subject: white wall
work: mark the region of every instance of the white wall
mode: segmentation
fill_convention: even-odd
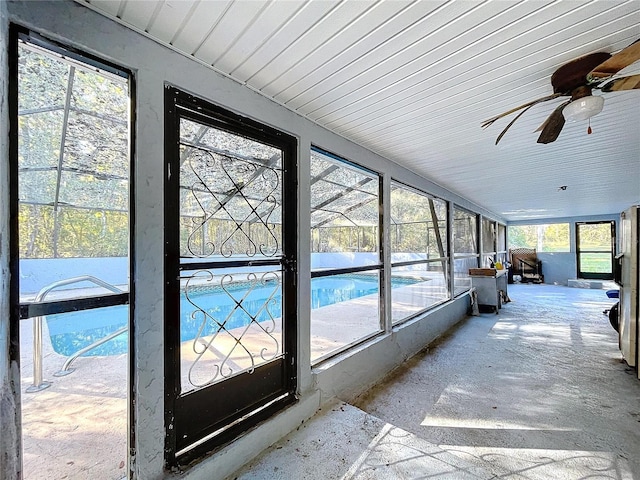
[[[191,469],[182,478],[223,478],[313,414],[323,401],[331,396],[349,396],[373,383],[399,362],[407,358],[464,316],[467,300],[465,296],[438,308],[434,314],[395,329],[371,342],[369,349],[362,349],[340,358],[313,372],[310,365],[310,318],[309,299],[311,256],[309,250],[310,198],[309,151],[312,143],[383,174],[386,196],[390,189],[390,177],[493,218],[501,219],[437,185],[320,127],[260,95],[196,62],[119,25],[72,1],[64,0],[52,2],[30,2],[10,1],[6,4],[11,20],[68,45],[79,48],[134,72],[136,122],[134,135],[136,156],[133,167],[133,202],[135,221],[133,228],[132,269],[133,336],[135,373],[131,380],[136,395],[131,414],[136,434],[132,460],[136,478],[157,479],[171,477],[163,469],[164,446],[163,371],[163,292],[163,194],[164,178],[163,123],[165,82],[296,136],[299,142],[299,237],[298,257],[299,359],[298,364],[299,402]],[[2,242],[2,275],[0,286],[8,283],[6,244]],[[0,186],[7,182],[5,161],[0,168]],[[4,207],[0,218],[5,232],[6,214]],[[6,309],[6,294],[2,293],[2,308]],[[352,378],[360,378],[360,382],[352,383]]]
[[[112,285],[127,285],[129,278],[128,257],[106,257],[104,258],[69,258],[25,259],[20,260],[20,288],[21,294],[32,294],[36,293],[46,286],[61,280],[84,275],[94,276]]]
[[[449,303],[434,309],[426,316],[409,321],[393,329],[391,333],[367,343],[357,348],[357,354],[331,360],[315,370],[317,383],[325,401],[336,396],[347,402],[379,381],[381,372],[388,372],[418,352],[453,326],[466,316],[470,303],[469,298],[466,294]]]
[[[536,254],[542,263],[542,272],[544,276],[544,283],[562,285],[566,286],[569,279],[575,279],[577,271],[576,257],[575,252],[554,252],[544,253],[545,252]]]

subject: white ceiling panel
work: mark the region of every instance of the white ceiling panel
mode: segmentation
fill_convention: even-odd
[[[427,44],[433,30],[438,31],[444,26],[472,10],[475,3],[467,2],[451,2],[443,5],[405,29],[398,32],[392,37],[383,41],[363,55],[345,65],[339,72],[334,73],[328,69],[326,79],[297,96],[287,104],[313,117],[316,109],[332,101],[338,100],[344,96],[346,92],[355,92],[369,81],[384,75],[389,75],[405,62],[409,61],[425,49],[429,48]],[[492,8],[493,13],[501,10],[498,8]],[[399,45],[403,45],[401,49],[397,49]]]
[[[283,71],[265,86],[276,98],[281,93],[289,88],[304,76],[309,75],[311,69],[318,71],[328,62],[336,57],[336,52],[339,51],[341,56],[345,51],[352,49],[354,44],[376,27],[386,21],[399,11],[408,7],[411,3],[407,1],[387,2],[380,1],[376,2],[359,2],[367,8],[362,13],[354,17],[344,19],[349,28],[342,28],[321,43],[316,42],[316,48],[301,58],[288,69]]]
[[[91,5],[96,9],[110,16],[114,17],[118,17],[120,13],[121,4],[124,5],[127,0],[121,0],[116,1],[112,0],[92,0]]]
[[[478,55],[451,67],[443,73],[436,74],[430,79],[403,84],[401,89],[373,95],[350,108],[346,108],[321,121],[334,128],[347,132],[355,129],[365,134],[368,128],[386,129],[385,119],[414,116],[428,106],[429,115],[434,117],[437,112],[453,115],[453,111],[462,109],[463,114],[468,114],[468,109],[483,100],[495,111],[501,109],[506,110],[515,104],[513,99],[505,97],[502,106],[488,101],[491,84],[484,82],[484,78],[491,78],[492,71],[496,69],[510,73],[493,82],[497,89],[509,88],[513,95],[521,93],[526,100],[546,95],[552,91],[548,78],[541,78],[532,83],[524,82],[535,73],[535,69],[541,67],[540,63],[530,65],[528,57],[539,51],[546,51],[552,57],[554,47],[573,37],[572,28],[568,28],[561,34],[568,37],[558,41],[553,37],[543,36],[539,42],[529,38],[520,39],[526,46],[510,54],[508,48],[512,48],[509,42],[499,45],[491,59],[487,59],[486,55]],[[624,23],[634,21],[628,14],[626,19],[617,20],[622,28],[635,28]],[[438,85],[437,90],[438,101],[427,94],[435,89],[434,84]],[[633,37],[628,37],[621,44],[628,45]],[[556,67],[548,69],[551,73]],[[602,30],[596,27],[595,31]]]
[[[188,16],[181,22],[175,22],[178,27],[178,31],[171,39],[167,38],[154,37],[166,44],[169,43],[178,50],[188,55],[194,55],[200,47],[207,39],[209,35],[215,28],[218,23],[232,4],[232,0],[217,0],[213,2],[203,2],[196,0]],[[126,0],[131,4],[133,0]]]
[[[179,1],[167,1],[159,4],[161,8],[154,19],[153,23],[146,30],[152,37],[165,39],[165,43],[173,43],[175,37],[180,31],[185,22],[189,19],[197,2],[191,1],[181,0]]]
[[[119,2],[121,6],[118,14],[122,21],[132,25],[136,25],[141,31],[147,31],[156,13],[162,5],[162,3],[149,1],[126,1],[124,2]]]
[[[297,40],[306,35],[316,22],[320,20],[332,10],[338,6],[338,2],[328,0],[319,2],[304,2],[301,7],[296,3],[290,3],[291,15],[284,24],[278,24],[268,42],[264,43],[246,63],[243,67],[234,73],[234,77],[259,89],[258,85],[264,84],[261,76],[265,70],[269,70],[273,61],[281,55],[287,55],[288,51]]]
[[[386,91],[361,100],[355,108],[357,120],[362,117],[361,111],[363,107],[370,109],[370,120],[376,125],[385,129],[383,114],[387,110],[394,118],[400,115],[413,115],[428,104],[430,116],[443,109],[451,115],[456,108],[462,108],[466,112],[476,97],[488,99],[487,93],[493,85],[484,80],[492,78],[491,71],[498,68],[506,74],[493,82],[499,89],[509,88],[514,95],[521,91],[526,96],[521,103],[537,96],[532,94],[533,83],[524,84],[524,79],[529,78],[541,67],[540,63],[532,64],[525,55],[534,54],[538,49],[547,51],[549,55],[553,55],[553,47],[556,43],[553,37],[542,36],[543,42],[530,41],[527,37],[522,39],[526,49],[519,49],[512,55],[504,48],[495,49],[496,54],[489,58],[485,52],[455,64],[451,64],[442,73],[434,73],[432,78],[409,84],[403,83],[400,89],[393,91],[390,96]],[[362,122],[356,122],[354,126],[338,120],[348,116],[352,109],[348,107],[339,111],[334,119],[320,119],[335,128],[362,128]],[[542,88],[538,96],[542,96],[552,92],[548,78],[537,79],[537,85]],[[430,90],[437,90],[439,101],[435,104],[432,96],[426,97]],[[506,102],[503,106],[505,110],[517,103],[505,98]],[[557,62],[547,70],[551,73],[564,62]],[[405,111],[400,111],[405,104],[397,102],[403,98],[410,107]],[[631,40],[627,37],[622,44],[627,45]],[[487,102],[494,108],[493,102]],[[620,22],[621,28],[626,26]],[[628,16],[628,22],[633,20]]]
[[[500,68],[507,71],[504,65],[508,60],[514,72],[520,72],[528,63],[522,61],[523,57],[536,51],[534,34],[529,38],[517,39],[513,37],[507,40],[506,35],[520,35],[522,31],[517,22],[513,22],[505,32],[504,39],[489,50],[482,51],[479,47],[483,41],[483,37],[471,44],[461,47],[458,54],[439,55],[438,51],[432,52],[435,59],[417,69],[409,67],[407,76],[394,89],[380,90],[360,99],[355,108],[343,108],[327,121],[331,126],[349,127],[345,121],[339,122],[338,120],[348,118],[354,109],[358,120],[370,110],[375,118],[386,111],[394,115],[406,113],[398,111],[398,100],[404,100],[404,104],[414,107],[410,114],[424,106],[416,101],[422,100],[424,104],[428,103],[431,108],[435,107],[432,97],[425,98],[424,94],[434,90],[444,99],[445,107],[450,111],[450,104],[456,95],[462,95],[461,101],[467,106],[473,87],[482,88],[483,94],[488,88],[483,79],[495,69]],[[552,15],[550,7],[537,12]],[[529,50],[518,48],[523,43]],[[576,4],[562,4],[568,8]],[[515,44],[517,51],[512,50]],[[518,79],[518,85],[522,82]]]
[[[298,97],[319,86],[328,79],[342,74],[343,70],[362,57],[379,48],[387,42],[392,42],[395,36],[419,22],[426,15],[439,8],[445,2],[414,2],[408,5],[400,2],[386,2],[380,6],[376,6],[375,14],[388,12],[387,17],[381,19],[379,15],[368,15],[365,21],[355,23],[353,27],[356,31],[357,40],[352,43],[337,43],[331,46],[329,61],[316,61],[305,65],[307,71],[301,70],[292,80],[290,86],[276,94],[275,98],[293,108],[300,104]]]
[[[499,120],[483,131],[481,122],[509,109],[552,93],[550,77],[557,68],[580,56],[599,51],[614,53],[640,38],[640,1],[519,1],[333,0],[212,0],[77,0],[77,1],[205,63],[313,121],[376,152],[511,220],[615,213],[640,200],[640,90],[604,94],[604,111],[591,119],[592,135],[586,133],[588,122],[567,123],[556,142],[546,145],[538,144],[536,129],[567,96],[537,105],[525,112],[496,146],[495,139],[516,114]],[[626,70],[640,71],[640,63]]]
[[[265,44],[272,38],[279,29],[278,25],[282,28],[288,19],[292,17],[303,5],[303,0],[290,1],[285,2],[277,1],[269,2],[259,16],[255,17],[251,28],[245,31],[243,35],[239,37],[237,42],[219,59],[218,63],[224,66],[224,71],[229,74],[234,75],[239,75],[245,63]]]
[[[355,2],[351,1],[339,3],[324,16],[322,21],[315,24],[288,47],[285,54],[279,56],[270,64],[268,69],[263,69],[253,80],[263,91],[285,72],[289,71],[295,65],[318,49],[324,48],[324,44],[319,42],[319,38],[326,39],[330,41],[340,32],[347,28],[356,19],[370,9],[375,4],[367,2]],[[269,89],[273,92],[273,86]]]
[[[256,19],[260,17],[268,6],[268,3],[256,1],[237,1],[231,3],[216,23],[214,27],[207,36],[205,40],[193,54],[205,63],[215,65],[223,71],[227,70],[219,60],[222,57],[233,47],[242,36],[251,29]]]
[[[369,70],[366,75],[361,75],[356,79],[352,91],[336,105],[328,104],[310,112],[314,118],[321,119],[325,115],[348,107],[352,101],[369,99],[375,93],[401,92],[411,84],[428,82],[437,85],[434,77],[441,76],[445,82],[449,82],[451,78],[450,70],[471,59],[478,59],[478,42],[484,42],[487,37],[491,35],[495,24],[507,17],[512,17],[509,21],[515,21],[520,12],[515,12],[513,8],[504,10],[505,2],[495,2],[477,7],[455,22],[448,22],[444,27],[434,30],[399,55],[395,55],[383,63],[386,73],[380,76],[377,66]],[[480,13],[479,8],[486,6],[493,7],[487,14],[489,20],[479,25],[472,25],[472,19]],[[439,43],[440,38],[447,35],[447,29],[454,29],[461,22],[461,29],[464,33],[444,43]],[[532,8],[537,8],[537,4],[531,3]],[[500,5],[500,9],[494,8]]]

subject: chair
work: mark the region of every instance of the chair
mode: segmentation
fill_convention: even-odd
[[[509,273],[509,283],[513,283],[513,275],[520,275],[522,282],[544,283],[544,277],[542,273],[542,262],[537,258],[536,249],[526,248],[509,249],[509,259],[511,266]]]

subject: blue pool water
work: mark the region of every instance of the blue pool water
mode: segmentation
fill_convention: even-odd
[[[208,313],[202,335],[210,335],[219,329],[218,322],[223,323],[226,329],[241,327],[249,324],[252,316],[261,322],[280,317],[282,306],[279,286],[277,282],[273,281],[252,289],[248,293],[246,284],[235,287],[230,287],[223,291],[220,287],[189,294],[189,298],[183,293],[180,300],[181,322],[181,341],[191,340],[196,337],[204,319],[204,314],[200,309]],[[127,325],[128,305],[109,307],[47,316],[47,323],[53,348],[57,353],[68,356]],[[379,292],[377,276],[365,275],[344,275],[312,279],[311,285],[311,306],[314,309]],[[87,355],[113,355],[127,353],[128,337],[126,332],[90,351]],[[393,278],[392,287],[414,283],[412,279]],[[237,308],[240,302],[243,308]]]

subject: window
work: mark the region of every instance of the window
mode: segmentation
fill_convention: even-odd
[[[127,461],[128,415],[129,292],[130,104],[129,74],[123,70],[57,44],[27,31],[18,32],[17,56],[17,107],[17,158],[10,159],[18,174],[17,188],[11,188],[11,202],[17,212],[14,235],[18,238],[19,274],[12,277],[12,288],[20,294],[20,351],[23,470],[25,478],[57,477],[120,478]],[[103,450],[104,438],[108,436],[111,447]]]
[[[380,201],[381,179],[376,173],[353,164],[332,154],[314,147],[311,153],[311,291],[311,361],[316,363],[380,332],[382,323],[380,303],[382,267],[380,245]]]
[[[506,232],[507,230],[505,225],[498,224],[497,229],[497,260],[504,264],[508,261],[507,253]]]
[[[448,276],[447,205],[445,201],[432,197],[392,181],[391,192],[391,206],[390,231],[392,268],[391,287],[392,319],[394,323],[410,318],[432,306],[449,299]]]
[[[496,223],[488,218],[482,217],[482,256],[481,263],[487,261],[487,259],[494,261],[496,260]]]
[[[570,236],[568,223],[559,223],[557,224],[523,225],[510,225],[508,228],[509,244],[509,248],[533,248],[540,252],[570,252]]]
[[[576,223],[576,242],[577,272],[578,278],[593,279],[605,279],[609,280],[614,278],[614,260],[616,252],[615,247],[616,243],[615,226],[615,221],[606,221],[602,222],[582,222]]]
[[[454,211],[453,229],[454,241],[454,296],[467,291],[471,286],[471,279],[468,273],[469,269],[478,267],[479,256],[478,249],[478,237],[477,214],[472,213],[455,206]]]

